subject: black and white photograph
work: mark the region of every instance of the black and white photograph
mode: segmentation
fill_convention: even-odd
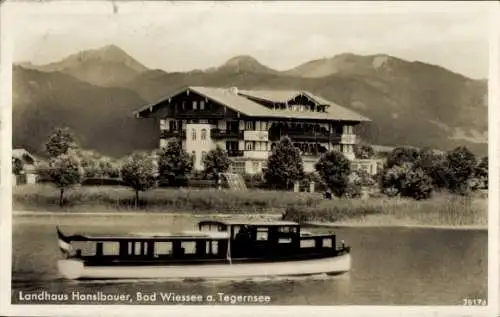
[[[84,314],[95,306],[114,313],[112,306],[140,313],[142,307],[194,307],[192,313],[199,313],[202,305],[230,307],[237,313],[254,308],[321,306],[334,311],[351,306],[353,313],[364,307],[414,307],[415,311],[440,306],[471,314],[498,315],[498,240],[498,222],[498,176],[493,167],[491,84],[491,53],[498,50],[491,41],[499,4],[492,2],[242,2],[167,2],[45,1],[3,4],[2,21],[2,47],[2,80],[11,79],[1,105],[10,115],[2,118],[3,140],[11,140],[12,148],[3,148],[2,191],[9,193],[2,212],[2,277],[9,280],[4,303],[12,314],[38,314],[37,306],[48,312],[78,307]]]

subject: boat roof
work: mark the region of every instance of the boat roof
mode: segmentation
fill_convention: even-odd
[[[67,237],[70,241],[106,241],[129,240],[192,240],[215,239],[229,239],[229,234],[226,232],[197,232],[161,233],[157,233],[140,232],[136,233],[118,234],[96,235],[88,235],[78,234]]]
[[[206,225],[210,224],[219,225],[233,226],[238,225],[261,226],[296,226],[300,225],[296,222],[290,221],[262,221],[229,220],[203,220],[205,221],[201,221],[197,224],[202,225]]]

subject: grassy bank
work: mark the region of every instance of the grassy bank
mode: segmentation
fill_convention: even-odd
[[[268,213],[281,212],[289,206],[308,208],[318,204],[321,200],[321,195],[313,193],[299,193],[258,190],[238,191],[207,189],[178,189],[158,188],[140,194],[140,202],[138,210],[134,204],[134,192],[126,187],[110,187],[106,186],[96,187],[85,186],[72,189],[65,193],[65,203],[63,208],[58,208],[58,191],[50,185],[27,185],[13,188],[13,208],[17,210],[38,211],[76,211],[80,212],[127,211],[140,211],[153,212],[178,211],[183,212],[188,211],[202,213]]]
[[[279,214],[285,211],[285,219],[304,222],[332,223],[342,225],[412,225],[435,226],[487,226],[487,198],[478,195],[467,197],[446,194],[436,194],[432,199],[419,201],[411,199],[384,198],[324,200],[319,193],[297,193],[259,190],[237,191],[220,191],[212,189],[173,189],[159,188],[141,194],[141,202],[138,210],[134,206],[134,191],[123,187],[81,187],[70,190],[65,194],[65,207],[58,208],[58,191],[50,185],[27,185],[13,188],[13,206],[14,210],[33,211],[91,212],[190,212],[200,214],[213,214],[217,213],[253,215],[267,213]]]
[[[431,199],[418,201],[411,199],[389,198],[372,198],[364,200],[339,200],[322,202],[306,210],[294,207],[286,208],[285,219],[302,222],[329,223],[338,225],[355,226],[371,225],[378,226],[398,226],[402,225],[429,226],[448,226],[453,227],[468,226],[487,227],[488,207],[487,198],[478,196],[466,197],[448,194],[436,194]]]

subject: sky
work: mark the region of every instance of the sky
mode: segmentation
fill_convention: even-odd
[[[70,54],[111,44],[117,45],[147,67],[169,71],[184,71],[214,67],[237,55],[250,55],[268,67],[280,70],[286,70],[308,61],[348,52],[361,55],[386,54],[411,61],[418,61],[439,65],[472,78],[488,78],[489,28],[489,13],[492,3],[456,2],[451,3],[425,2],[418,3],[336,2],[284,2],[260,3],[235,2],[231,3],[191,2],[181,4],[169,2],[155,3],[121,2],[116,3],[91,1],[71,4],[52,2],[13,5],[11,17],[14,62],[29,61],[35,64],[43,64],[59,60]]]

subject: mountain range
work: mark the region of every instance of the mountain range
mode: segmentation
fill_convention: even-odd
[[[157,123],[149,120],[139,120],[132,117],[132,111],[148,103],[153,102],[178,89],[189,85],[219,87],[236,86],[243,89],[283,89],[306,90],[354,110],[372,119],[371,123],[358,126],[356,131],[364,142],[395,146],[399,145],[428,146],[446,151],[460,145],[465,145],[480,156],[487,153],[488,112],[487,105],[487,80],[475,80],[441,67],[416,61],[412,62],[383,54],[364,56],[347,53],[308,62],[286,71],[275,70],[246,55],[233,57],[222,65],[206,69],[183,72],[169,72],[157,69],[149,69],[114,44],[97,49],[84,51],[68,56],[60,61],[44,65],[34,65],[28,62],[13,65],[13,146],[25,148],[35,153],[42,153],[44,142],[54,126],[67,126],[74,130],[83,147],[95,149],[110,156],[123,156],[135,150],[154,149],[158,144],[159,132]]]

